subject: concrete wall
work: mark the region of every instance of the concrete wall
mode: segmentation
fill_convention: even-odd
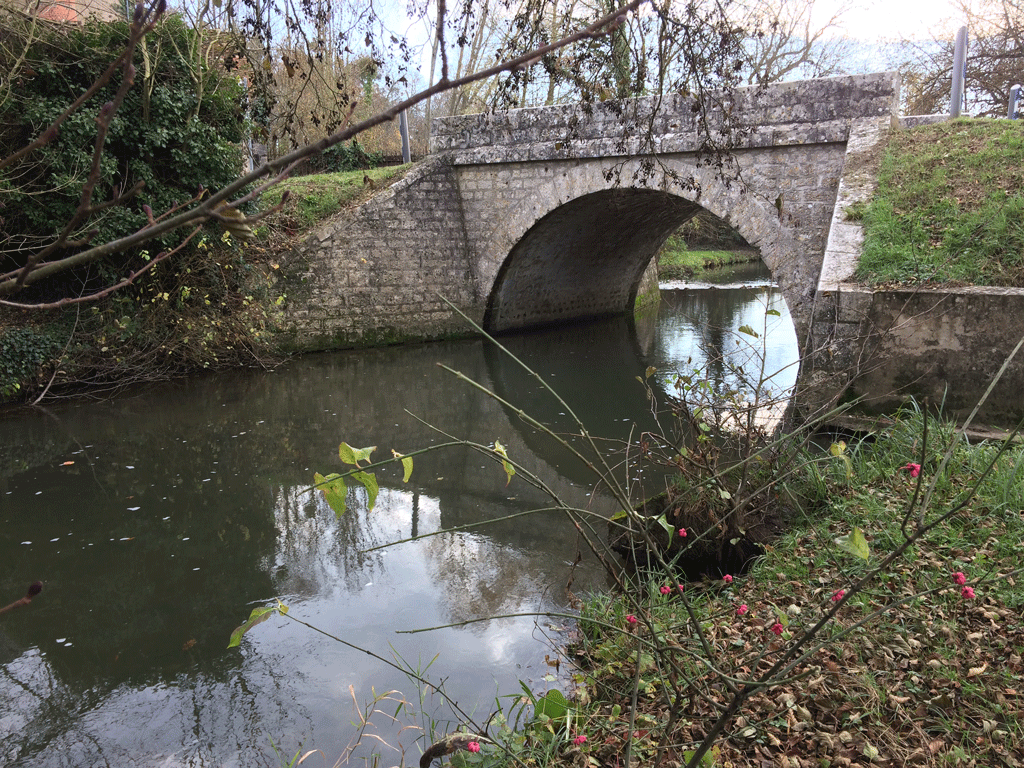
[[[895,124],[885,121],[867,119],[853,122],[846,166],[840,187],[818,287],[796,401],[805,414],[826,412],[837,404],[856,401],[852,415],[890,413],[911,398],[942,408],[945,415],[960,422],[966,419],[1024,333],[1024,290],[980,287],[948,289],[875,290],[857,283],[854,276],[863,240],[861,224],[847,215],[851,205],[868,202],[874,190],[881,154],[875,150]],[[1018,354],[976,417],[976,423],[991,426],[1010,426],[1024,418],[1024,354]],[[899,121],[906,127],[929,121],[911,118]]]
[[[816,389],[817,403],[859,401],[852,412],[856,415],[890,413],[913,397],[920,405],[926,401],[957,422],[966,419],[1024,334],[1024,289],[982,288],[882,290],[844,286],[831,306],[831,319],[820,313],[815,320],[819,327],[829,319],[837,332],[811,372],[805,373],[804,394]],[[1024,351],[1013,360],[975,419],[977,424],[1009,427],[1024,419]]]

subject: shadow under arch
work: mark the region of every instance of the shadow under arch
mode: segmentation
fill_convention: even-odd
[[[624,313],[632,308],[642,278],[650,262],[671,233],[702,209],[700,205],[668,192],[652,189],[617,188],[589,193],[562,204],[538,220],[512,248],[499,271],[487,305],[483,328],[496,334],[584,318],[595,318]]]

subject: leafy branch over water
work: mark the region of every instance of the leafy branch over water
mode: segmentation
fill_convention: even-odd
[[[629,443],[634,456],[651,462],[660,454],[691,473],[690,492],[722,503],[758,495],[745,485],[772,480],[762,490],[791,500],[806,515],[793,543],[774,544],[747,577],[737,571],[691,585],[680,579],[684,555],[692,544],[729,528],[721,517],[706,529],[676,529],[665,513],[648,515],[632,501],[620,467],[612,467],[601,450],[590,454],[461,373],[453,373],[574,453],[622,506],[621,520],[648,549],[649,559],[636,572],[618,568],[598,527],[610,524],[602,517],[568,504],[500,444],[486,445],[455,439],[425,451],[466,445],[502,466],[506,476],[543,488],[607,566],[619,589],[614,595],[594,595],[583,606],[575,700],[529,692],[511,705],[496,702],[498,712],[484,725],[465,717],[468,734],[451,758],[455,765],[623,765],[635,760],[658,766],[758,765],[758,761],[795,752],[838,762],[857,759],[922,762],[958,748],[953,735],[959,727],[939,695],[920,698],[920,711],[944,708],[949,735],[937,746],[908,731],[914,719],[892,719],[870,710],[863,676],[900,681],[883,695],[908,702],[920,694],[928,674],[946,668],[941,654],[970,654],[970,642],[937,647],[930,617],[940,616],[954,638],[976,625],[976,612],[1017,622],[1006,631],[1024,635],[998,584],[1018,577],[1016,564],[994,554],[993,531],[1019,540],[1024,510],[1024,452],[1009,438],[999,445],[971,448],[947,424],[932,428],[924,411],[903,415],[887,433],[834,443],[826,453],[807,451],[806,428],[764,440],[761,432],[748,435],[746,454],[720,464],[713,429],[698,430],[697,447],[646,432]],[[992,759],[1021,750],[1021,734],[1002,726],[1010,711],[1006,694],[1023,667],[1018,654],[990,683],[982,679],[990,663],[963,669],[955,680],[973,717],[983,714]],[[372,501],[376,467],[413,457],[395,453],[386,462],[370,463],[371,450],[342,446],[338,454],[353,468],[348,474],[324,477],[320,491],[339,515],[338,482],[352,477]],[[707,387],[695,386],[678,414],[701,424],[714,407]],[[880,646],[907,649],[907,666],[889,665],[895,653],[864,659]],[[690,541],[675,551],[663,545],[665,534]],[[574,422],[584,445],[597,447],[585,425]],[[811,747],[802,746],[803,732],[816,736]],[[856,708],[843,710],[843,700],[856,702]]]

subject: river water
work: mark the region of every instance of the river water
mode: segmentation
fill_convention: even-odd
[[[488,445],[497,440],[565,502],[590,510],[594,532],[615,508],[608,497],[591,493],[592,477],[517,416],[517,408],[568,432],[568,413],[509,357],[480,339],[304,357],[270,372],[231,373],[155,386],[102,401],[78,401],[0,413],[0,605],[20,597],[30,581],[43,580],[46,590],[31,604],[0,617],[0,764],[11,766],[275,766],[287,763],[298,749],[320,749],[319,765],[381,752],[385,766],[418,761],[426,728],[439,736],[462,718],[438,693],[421,693],[415,680],[376,658],[277,615],[250,631],[239,648],[226,648],[231,631],[256,607],[280,597],[294,616],[440,684],[462,711],[483,721],[499,697],[520,691],[520,680],[537,693],[560,684],[546,658],[562,640],[566,618],[508,614],[572,611],[572,595],[605,587],[605,574],[571,524],[557,512],[508,517],[551,504],[549,498],[474,451],[460,448],[419,455],[408,483],[392,468],[378,471],[381,488],[375,508],[367,511],[364,492],[350,492],[348,511],[339,518],[309,488],[314,472],[343,472],[337,445],[378,446],[375,460],[461,438]],[[775,308],[765,354],[781,388],[795,380],[796,341],[784,302],[768,284],[763,270],[722,276],[718,285],[665,290],[657,317],[634,323],[621,319],[504,338],[503,342],[558,390],[592,432],[613,442],[655,425],[639,378],[653,365],[656,388],[719,349],[726,363],[707,367],[726,380],[741,347],[712,328],[763,327],[767,308]],[[438,367],[438,362],[462,372],[509,402],[497,402]],[[368,708],[376,710],[363,732],[353,725]],[[637,495],[656,493],[657,480],[648,480]]]

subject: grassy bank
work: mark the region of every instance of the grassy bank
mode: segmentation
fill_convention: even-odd
[[[526,731],[511,742],[519,764],[565,766],[686,765],[720,716],[725,726],[699,765],[740,768],[769,766],[1014,766],[1024,761],[1024,629],[1019,549],[1024,538],[1024,449],[1019,446],[998,457],[995,445],[965,446],[949,426],[931,423],[926,445],[921,415],[910,411],[880,433],[839,446],[808,464],[800,478],[777,486],[782,495],[799,483],[816,503],[801,505],[788,534],[774,542],[748,573],[681,587],[673,574],[660,572],[622,592],[590,596],[583,607],[580,640],[574,652],[578,701],[562,705],[553,694],[538,700],[538,715]],[[934,524],[919,541],[861,585],[918,527]],[[459,756],[463,764],[505,763],[506,752],[485,746],[481,754]],[[819,621],[822,627],[814,639],[801,645]]]
[[[965,119],[892,132],[881,166],[878,189],[869,205],[848,211],[850,218],[863,219],[866,240],[857,273],[858,279],[873,284],[965,284],[1024,287],[1024,163],[1024,126],[1017,120]]]
[[[400,178],[410,166],[404,165],[363,170],[311,175],[287,179],[263,195],[260,201],[260,210],[267,210],[279,203],[283,193],[288,191],[289,201],[284,210],[267,218],[264,231],[268,234],[294,234],[299,231],[314,228],[343,208],[363,202],[377,192]]]
[[[706,269],[711,269],[738,263],[742,263],[759,260],[760,256],[758,250],[748,248],[724,250],[690,250],[680,236],[674,234],[666,242],[658,256],[659,280],[685,280]]]

